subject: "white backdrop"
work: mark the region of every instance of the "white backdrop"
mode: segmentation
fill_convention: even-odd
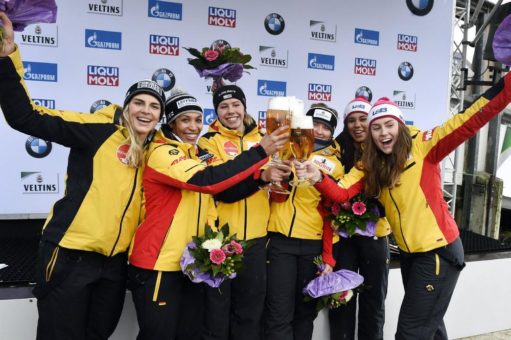
[[[220,38],[252,57],[251,65],[258,68],[245,75],[236,83],[246,92],[248,110],[256,119],[264,114],[269,97],[261,94],[284,92],[304,99],[310,106],[309,95],[316,96],[342,113],[344,107],[360,87],[366,86],[372,91],[372,102],[383,95],[400,102],[407,120],[425,129],[440,123],[448,117],[452,29],[454,0],[436,0],[430,13],[424,16],[414,16],[406,6],[406,1],[374,0],[320,0],[313,2],[301,0],[242,2],[234,0],[185,0],[178,2],[147,0],[58,0],[58,20],[56,24],[32,25],[16,35],[27,73],[27,84],[33,98],[39,99],[40,103],[58,108],[87,112],[96,101],[103,99],[122,104],[126,89],[137,80],[149,78],[159,69],[168,69],[174,74],[177,86],[195,95],[206,109],[206,123],[211,121],[212,108],[210,91],[211,79],[202,79],[186,61],[190,56],[184,47],[204,48]],[[36,158],[27,153],[27,148],[37,153],[46,150],[44,141],[34,140],[8,127],[4,120],[0,118],[0,139],[2,150],[0,218],[45,217],[53,202],[63,195],[67,150],[54,144],[46,157]],[[274,12],[281,16],[285,25],[281,34],[272,35],[265,28],[265,18]],[[398,67],[405,61],[413,66],[413,77],[406,81],[398,77]],[[160,50],[169,54],[150,54],[151,34],[167,44]],[[88,85],[88,80],[94,71],[106,76],[99,80],[115,86]],[[398,49],[398,39],[414,43],[404,47],[412,50]],[[356,64],[376,66],[362,69],[363,74],[355,74]],[[309,94],[309,88],[326,91]],[[274,64],[262,64],[263,59]],[[337,132],[343,128],[340,123]]]

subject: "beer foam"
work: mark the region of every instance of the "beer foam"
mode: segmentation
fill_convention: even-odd
[[[290,106],[290,102],[288,97],[284,97],[278,96],[277,97],[273,97],[269,99],[268,108],[270,110],[289,110]]]
[[[311,116],[307,116],[302,114],[301,115],[297,115],[293,114],[291,118],[291,129],[299,129],[297,128],[304,129],[313,129],[313,120]]]
[[[304,102],[301,100],[293,96],[290,102],[290,107],[291,113],[294,117],[294,115],[299,116],[303,116],[304,114]]]

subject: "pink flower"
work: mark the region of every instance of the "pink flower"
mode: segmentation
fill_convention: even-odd
[[[344,291],[342,292],[341,292],[339,296],[339,300],[341,301],[345,300],[345,299],[348,295],[348,291]]]
[[[233,247],[236,254],[242,254],[243,252],[243,247],[237,242],[233,240],[230,243],[231,246]]]
[[[344,210],[348,210],[347,211],[351,209],[351,203],[348,201],[347,201],[343,203],[342,202],[341,206]]]
[[[212,249],[209,256],[212,263],[213,262],[215,264],[220,265],[224,262],[226,258],[226,254],[220,249]]]
[[[355,215],[363,215],[366,211],[366,205],[362,202],[354,202],[352,206],[352,210]]]
[[[340,211],[340,205],[336,203],[332,205],[331,210],[333,214],[333,215],[337,216]]]
[[[204,57],[209,61],[213,61],[217,59],[219,55],[219,52],[214,50],[208,50],[204,52]]]
[[[222,246],[222,251],[228,256],[233,255],[236,251],[234,247],[230,243]]]

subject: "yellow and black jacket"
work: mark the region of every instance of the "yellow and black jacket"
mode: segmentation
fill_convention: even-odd
[[[445,246],[450,244],[458,238],[459,232],[458,228],[448,209],[447,204],[443,198],[441,173],[439,163],[444,158],[462,143],[476,134],[480,128],[503,110],[511,100],[511,73],[508,73],[505,77],[476,100],[463,112],[455,115],[442,125],[426,131],[420,131],[413,127],[409,127],[413,140],[410,156],[396,186],[392,188],[384,188],[379,198],[385,208],[386,216],[392,228],[393,234],[400,249],[408,253],[425,252]],[[341,181],[339,186],[329,185],[333,182],[326,177],[315,186],[329,198],[338,201],[343,200],[353,193],[347,195],[347,191],[352,191],[352,184],[363,177],[363,173],[355,168],[347,175],[354,175],[345,181]]]
[[[262,183],[258,178],[261,173],[256,173],[254,177],[249,178],[238,185],[220,194],[215,196],[220,225],[228,223],[230,227],[230,232],[237,235],[241,239],[248,240],[266,236],[267,232],[267,225],[270,213],[268,193],[258,188]],[[259,143],[262,137],[256,125],[246,127],[244,134],[236,130],[232,130],[225,127],[217,120],[211,124],[207,133],[199,139],[198,145],[203,149],[214,155],[212,164],[220,164],[232,159],[242,152],[251,148]]]
[[[143,177],[146,218],[136,231],[130,250],[129,261],[134,266],[146,269],[162,271],[180,271],[179,260],[187,243],[191,241],[193,236],[203,234],[206,222],[212,223],[214,219],[214,205],[211,195],[220,192],[252,175],[262,165],[267,162],[267,155],[260,145],[240,154],[235,160],[216,166],[207,166],[212,155],[206,154],[199,158],[195,146],[172,139],[172,134],[166,125],[157,133],[151,144],[147,153],[147,161]]]
[[[55,203],[44,225],[42,240],[67,248],[96,252],[109,257],[126,251],[139,221],[141,206],[141,170],[127,165],[124,156],[129,147],[127,139],[129,133],[119,122],[121,108],[113,104],[93,114],[48,109],[32,103],[22,78],[23,66],[18,49],[10,55],[0,59],[0,104],[8,125],[19,131],[46,140],[61,144],[70,148],[64,197]]]

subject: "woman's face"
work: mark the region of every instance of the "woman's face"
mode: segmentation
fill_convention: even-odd
[[[332,132],[327,125],[319,121],[315,120],[313,122],[314,131],[314,135],[315,139],[323,140],[324,141],[330,141],[332,138]]]
[[[129,119],[134,131],[140,139],[145,139],[151,131],[153,131],[160,118],[160,114],[162,109],[159,101],[154,96],[147,94],[138,94],[133,97],[128,104]]]
[[[354,112],[349,115],[346,120],[346,124],[348,131],[350,135],[356,143],[362,143],[366,139],[367,135],[367,126],[368,128],[367,114],[360,112]]]
[[[243,104],[239,99],[232,98],[221,101],[218,106],[217,111],[217,115],[220,122],[226,127],[233,130],[244,131],[244,126],[243,122],[245,114],[245,108]]]
[[[203,126],[203,117],[201,113],[195,112],[186,112],[179,115],[174,121],[169,124],[172,132],[180,138],[183,142],[191,144],[195,144],[202,130]]]
[[[377,147],[381,151],[386,154],[391,154],[396,143],[398,135],[399,129],[399,125],[398,121],[393,118],[383,117],[371,123],[370,130],[373,141]]]

